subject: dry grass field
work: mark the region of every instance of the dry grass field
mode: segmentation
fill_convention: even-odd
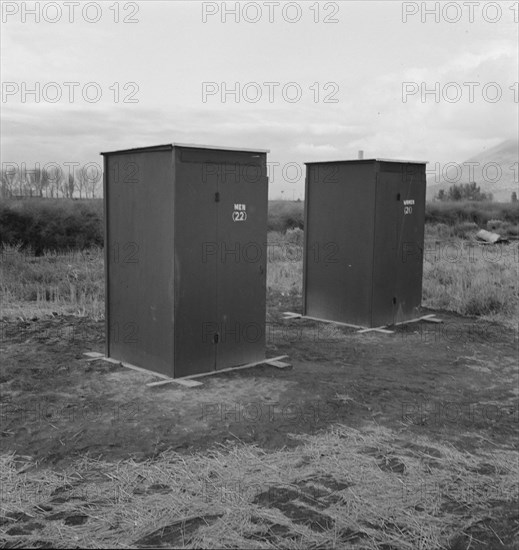
[[[452,234],[452,230],[444,224],[427,225],[424,261],[423,306],[435,309],[446,309],[465,315],[499,321],[517,326],[519,301],[517,278],[519,262],[519,251],[517,241],[491,247],[480,245],[472,238],[464,238]],[[6,246],[3,251],[0,268],[3,317],[31,318],[53,313],[78,315],[99,319],[104,315],[103,250],[95,247],[82,252],[72,251],[67,253],[47,252],[38,258],[16,246]],[[270,290],[300,297],[302,289],[302,231],[297,229],[286,232],[269,232],[267,285]]]
[[[152,389],[144,385],[155,377],[101,362],[85,362],[84,351],[103,351],[103,261],[101,248],[63,254],[47,252],[36,258],[14,246],[4,248],[0,269],[2,305],[2,404],[0,476],[0,546],[5,547],[267,548],[450,549],[518,548],[519,542],[519,507],[517,327],[518,321],[517,242],[487,249],[441,225],[428,226],[424,266],[424,306],[443,319],[443,325],[418,324],[397,330],[394,335],[366,334],[309,321],[283,321],[281,312],[301,310],[302,231],[269,233],[268,296],[268,354],[289,354],[293,369],[282,372],[265,366],[210,378],[198,389],[170,385]]]

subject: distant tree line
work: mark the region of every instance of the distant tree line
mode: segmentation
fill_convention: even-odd
[[[435,198],[440,201],[487,201],[489,202],[493,200],[493,194],[488,192],[482,192],[480,187],[474,182],[464,184],[455,185],[450,186],[448,190],[442,189],[438,192]]]
[[[101,187],[102,175],[96,170],[89,170],[86,165],[76,169],[71,173],[65,174],[59,165],[55,164],[49,169],[42,169],[38,167],[28,170],[12,165],[0,169],[0,198],[30,197],[51,198],[96,198]]]

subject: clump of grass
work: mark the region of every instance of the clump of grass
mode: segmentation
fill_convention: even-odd
[[[0,292],[2,304],[2,315],[7,316],[36,317],[51,313],[70,314],[101,319],[104,313],[104,274],[102,248],[92,248],[81,251],[60,252],[44,251],[42,255],[35,257],[30,249],[25,249],[19,244],[12,246],[6,245],[1,249],[0,274]]]
[[[479,230],[479,228],[477,224],[473,222],[464,221],[458,223],[452,227],[452,235],[459,238],[464,239],[469,239],[473,238]]]
[[[303,249],[302,243],[303,231],[299,229],[286,231],[286,235],[280,232],[269,232],[268,237],[268,255],[267,278],[267,286],[268,290],[296,296],[301,295],[302,289]]]
[[[444,223],[436,223],[432,224],[425,224],[425,238],[429,240],[438,239],[443,240],[453,236],[452,227]]]
[[[435,309],[446,309],[465,315],[491,317],[500,321],[516,323],[518,318],[519,292],[517,277],[517,261],[519,252],[516,244],[487,247],[472,244],[460,239],[451,239],[437,243],[427,242],[425,249],[423,288],[423,302],[425,306]]]
[[[515,225],[509,222],[501,220],[492,219],[487,222],[486,227],[487,230],[500,234],[503,237],[516,237],[519,233],[519,227],[516,223]]]
[[[287,229],[285,234],[285,238],[286,242],[297,245],[302,246],[304,242],[304,232],[301,228],[297,227],[292,229]]]

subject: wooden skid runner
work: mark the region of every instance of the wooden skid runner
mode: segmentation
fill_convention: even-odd
[[[87,357],[86,361],[92,361],[101,360],[122,366],[152,376],[162,378],[162,380],[148,383],[145,386],[152,387],[160,386],[171,383],[175,383],[187,387],[195,387],[203,384],[193,379],[228,372],[249,368],[263,364],[273,366],[280,369],[290,367],[291,365],[280,360],[288,358],[288,356],[284,355],[247,364],[235,367],[232,367],[204,373],[197,374],[181,378],[174,379],[166,375],[152,371],[118,360],[112,358],[106,357],[101,353],[95,352],[87,352],[83,354]]]
[[[95,361],[104,358],[104,356],[102,353],[96,352],[85,352],[83,355],[87,356],[89,358],[85,360],[88,361]]]
[[[331,323],[342,326],[346,326],[352,328],[366,328],[361,326],[335,321],[318,318],[313,317],[309,316],[304,316],[300,314],[289,312],[284,312],[283,314],[285,320],[296,319],[304,319],[316,321],[326,323]]]
[[[399,322],[394,325],[389,325],[370,328],[336,321],[312,317],[290,312],[284,312],[283,315],[285,320],[298,319],[306,319],[319,322],[335,324],[336,325],[359,329],[357,333],[377,332],[387,334],[392,334],[395,332],[387,327],[391,326],[398,326],[405,325],[421,321],[436,323],[442,323],[442,320],[437,318],[435,314],[430,314],[410,320]]]
[[[164,385],[170,383],[175,383],[191,387],[196,385],[200,385],[203,383],[193,380],[196,378],[200,378],[215,375],[222,373],[245,369],[264,364],[276,367],[277,368],[285,368],[290,366],[290,364],[279,361],[288,357],[287,355],[280,356],[243,365],[236,367],[232,367],[204,373],[197,374],[181,378],[175,379],[170,378],[167,380],[158,381],[145,384],[149,387],[154,387]]]
[[[424,316],[409,320],[396,323],[392,326],[400,326],[414,323],[422,321],[427,322],[438,323],[442,323],[441,319],[436,318],[435,314],[429,314]],[[375,328],[366,328],[358,331],[358,333],[364,333],[372,331],[376,331],[383,332],[392,333],[395,331],[383,329],[385,327],[379,327]]]
[[[288,320],[295,319],[305,319],[325,323],[329,323],[350,328],[361,329],[356,332],[375,331],[388,334],[392,334],[394,331],[383,328],[385,327],[368,328],[358,325],[350,324],[342,322],[324,319],[307,316],[290,312],[284,312],[284,319]]]
[[[114,364],[121,365],[126,368],[152,376],[161,378],[165,380],[171,380],[171,378],[166,375],[153,371],[147,370],[129,363],[124,362],[108,357],[103,356],[101,359],[107,362],[113,363]]]

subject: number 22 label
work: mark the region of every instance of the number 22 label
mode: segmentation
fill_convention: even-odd
[[[232,216],[232,218],[234,222],[245,221],[247,218],[247,213],[244,211],[233,211]]]

